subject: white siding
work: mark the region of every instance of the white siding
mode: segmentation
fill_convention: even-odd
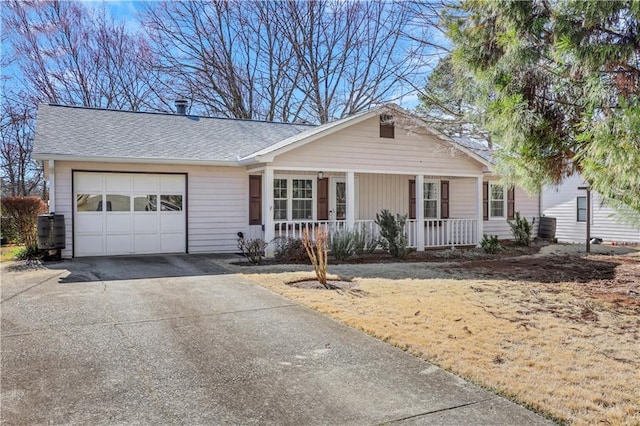
[[[231,167],[180,166],[162,165],[102,163],[55,162],[56,179],[55,212],[65,216],[66,232],[66,248],[61,255],[65,257],[72,257],[72,219],[73,215],[72,184],[72,170],[99,171],[141,172],[163,173],[162,172],[187,173],[188,252],[192,253],[207,252],[237,252],[237,231],[248,232],[248,175],[244,169]]]
[[[366,220],[375,219],[377,213],[384,209],[388,210],[394,214],[398,213],[403,215],[408,214],[409,204],[409,180],[414,178],[412,176],[404,175],[359,174],[357,174],[359,182],[359,205],[357,206],[359,219]]]
[[[477,219],[476,208],[477,203],[476,198],[476,178],[466,179],[450,179],[450,218],[455,219]]]
[[[566,179],[559,187],[548,187],[544,189],[542,197],[542,210],[544,215],[556,218],[556,236],[559,242],[584,243],[586,239],[586,222],[577,222],[577,197],[586,195],[586,191],[577,188],[586,185],[579,174]],[[592,199],[592,211],[591,236],[601,238],[607,242],[631,242],[640,243],[640,229],[629,225],[618,223],[615,218],[615,210],[603,203],[598,194],[594,193]]]
[[[525,218],[530,222],[535,217],[534,229],[532,232],[532,237],[537,236],[538,225],[539,221],[539,194],[529,195],[520,187],[516,187],[514,197],[515,195],[514,211],[520,213],[521,217]],[[483,233],[487,235],[497,235],[499,239],[514,239],[510,227],[506,219],[491,219],[485,220],[483,226]]]
[[[482,165],[454,148],[448,143],[440,141],[433,136],[407,132],[396,126],[394,139],[379,137],[379,117],[374,117],[280,155],[273,162],[274,167],[297,167],[316,170],[350,170],[402,174],[415,174],[420,172],[426,175],[477,175],[481,173]]]

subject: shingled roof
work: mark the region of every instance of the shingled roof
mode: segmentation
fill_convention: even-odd
[[[386,111],[403,114],[442,139],[454,145],[459,149],[487,164],[491,162],[491,152],[481,143],[466,139],[451,139],[431,129],[418,117],[394,105],[385,105],[319,126],[234,119],[214,118],[175,114],[135,112],[45,104],[40,104],[38,111],[34,148],[34,156],[38,159],[135,162],[189,163],[238,165],[258,161],[261,156],[292,147],[338,129],[355,121]]]
[[[290,137],[314,128],[312,125],[292,124],[171,114],[130,112],[102,109],[41,104],[38,109],[34,151],[36,158],[77,159],[81,158],[100,159],[183,161],[234,163],[240,157],[246,156]]]

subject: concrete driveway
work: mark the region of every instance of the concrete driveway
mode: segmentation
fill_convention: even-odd
[[[432,424],[547,424],[546,420],[521,407],[466,382],[412,356],[281,297],[224,270],[214,257],[193,255],[122,258],[95,258],[29,266],[19,263],[2,265],[1,304],[1,424],[296,424],[379,424],[389,423]]]

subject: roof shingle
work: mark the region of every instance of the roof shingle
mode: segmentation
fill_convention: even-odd
[[[41,104],[38,110],[34,154],[39,157],[50,155],[75,157],[204,161],[219,162],[235,162],[239,158],[268,147],[280,141],[315,127],[311,125],[279,123],[158,113],[145,113]]]

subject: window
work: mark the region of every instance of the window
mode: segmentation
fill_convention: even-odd
[[[430,219],[439,217],[438,212],[439,196],[438,185],[438,181],[425,181],[424,184],[424,217]]]
[[[293,192],[292,197],[292,220],[313,220],[313,201],[312,180],[308,179],[292,179],[292,188]]]
[[[79,212],[102,211],[102,194],[77,194],[77,211]]]
[[[274,179],[274,220],[287,220],[287,206],[288,202],[287,183],[288,183],[287,179]]]
[[[151,194],[147,195],[134,195],[134,211],[157,211],[157,195]]]
[[[587,220],[587,205],[586,200],[587,202],[586,196],[578,196],[576,200],[577,202],[576,207],[577,205],[577,222],[586,222]]]
[[[499,218],[505,217],[505,189],[503,185],[497,184],[490,184],[490,189],[489,193],[490,197],[489,202],[490,217],[494,217]]]
[[[380,116],[380,138],[395,138],[394,124],[393,117],[390,115],[384,114]]]
[[[160,195],[160,211],[182,211],[182,195]]]
[[[274,220],[313,220],[314,211],[313,204],[314,200],[313,179],[289,178],[276,178],[274,181]]]
[[[121,212],[126,211],[130,211],[130,196],[126,195],[112,194],[106,194],[107,211]]]

